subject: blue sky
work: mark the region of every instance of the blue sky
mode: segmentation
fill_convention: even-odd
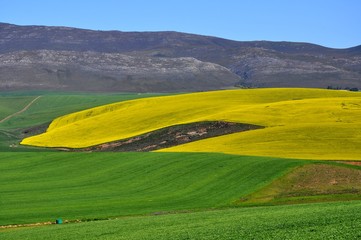
[[[335,48],[344,48],[361,45],[361,0],[355,0],[206,0],[87,0],[0,0],[0,22],[4,22],[22,25],[38,25],[67,26],[98,30],[145,31],[164,31],[169,30],[221,37],[229,39],[244,41],[258,40],[308,42]]]

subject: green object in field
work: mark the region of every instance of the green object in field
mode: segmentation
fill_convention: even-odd
[[[56,220],[56,224],[62,224],[63,222],[64,221],[60,218],[59,218],[57,219]]]

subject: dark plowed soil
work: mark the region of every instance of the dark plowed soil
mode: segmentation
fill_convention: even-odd
[[[239,132],[263,128],[262,126],[252,125],[251,124],[235,123],[219,121],[209,121],[205,122],[202,122],[178,125],[165,128],[142,135],[119,141],[111,142],[87,148],[81,149],[81,151],[118,151],[122,152],[131,151],[146,152],[178,145],[203,139],[213,137]]]

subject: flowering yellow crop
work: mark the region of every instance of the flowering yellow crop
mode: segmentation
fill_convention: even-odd
[[[220,152],[236,154],[318,159],[350,159],[361,160],[361,97],[360,93],[341,91],[314,89],[256,89],[244,90],[240,89],[186,94],[172,96],[148,98],[117,103],[103,106],[71,114],[55,119],[44,134],[24,139],[21,144],[37,146],[80,148],[131,137],[162,128],[179,124],[209,120],[220,120],[261,125],[267,128],[211,138],[158,151],[175,151]]]

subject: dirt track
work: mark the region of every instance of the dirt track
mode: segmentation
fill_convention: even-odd
[[[15,116],[24,112],[36,101],[42,96],[39,96],[34,99],[27,105],[22,109],[21,110],[10,115],[1,120],[0,119],[0,123],[2,123],[10,119]]]

